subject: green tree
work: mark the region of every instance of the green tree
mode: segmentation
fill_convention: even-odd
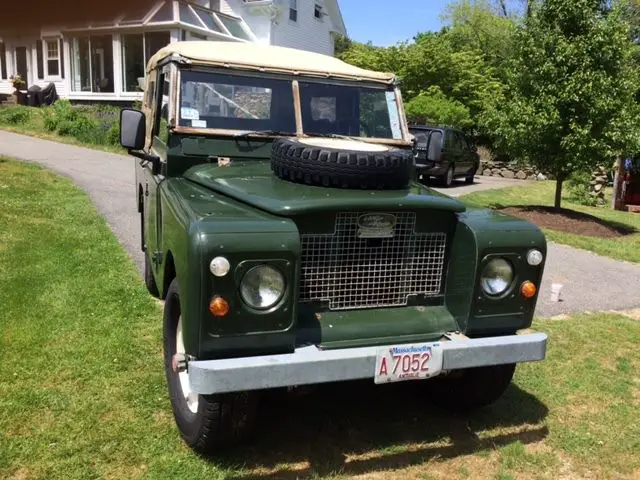
[[[508,82],[503,95],[496,96],[492,106],[481,116],[485,127],[493,133],[496,143],[513,156],[528,159],[542,170],[553,174],[556,180],[555,208],[560,208],[563,182],[574,172],[591,169],[601,162],[610,163],[616,156],[636,150],[639,143],[637,121],[639,110],[635,97],[639,83],[638,72],[632,61],[636,47],[630,39],[629,25],[623,19],[621,7],[610,9],[603,0],[546,0],[531,13],[524,26],[518,28],[514,40],[514,56],[508,68]]]
[[[436,123],[444,122],[461,128],[472,129],[476,127],[476,118],[487,106],[491,97],[497,94],[501,87],[492,69],[485,61],[482,52],[470,49],[456,50],[446,33],[436,33],[430,32],[417,35],[413,42],[405,41],[389,47],[381,47],[355,42],[339,54],[339,58],[351,64],[369,69],[394,72],[399,76],[404,99],[410,107],[410,119],[429,119]]]
[[[441,90],[438,86],[433,86],[412,99],[405,105],[405,111],[407,118],[411,123],[444,125],[453,126],[464,129],[469,129],[474,125],[468,108],[459,101],[448,98]]]
[[[340,57],[340,55],[351,48],[354,42],[348,37],[340,34],[338,34],[335,39],[334,54],[336,57]]]
[[[501,69],[511,54],[511,44],[516,25],[513,19],[497,14],[496,9],[489,0],[460,0],[449,5],[441,19],[449,25],[446,34],[454,50],[459,51],[471,50],[482,53],[489,64],[494,68]]]

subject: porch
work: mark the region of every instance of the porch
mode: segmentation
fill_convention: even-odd
[[[108,22],[89,22],[78,25],[44,27],[36,31],[0,32],[0,95],[11,95],[14,91],[11,78],[19,74],[29,87],[36,85],[43,88],[53,82],[59,96],[70,100],[87,101],[131,102],[142,98],[142,87],[146,63],[153,54],[169,43],[181,40],[222,40],[254,43],[257,39],[243,19],[180,0],[158,1],[152,8],[134,9]]]

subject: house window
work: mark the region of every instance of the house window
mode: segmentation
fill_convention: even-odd
[[[102,36],[93,36],[77,37],[72,39],[72,90],[79,92],[114,93],[114,74],[112,36],[107,34]],[[49,69],[49,52],[47,50],[48,67]],[[56,65],[52,64],[55,70]],[[57,67],[59,73],[59,63]]]
[[[0,42],[0,79],[7,79],[8,75],[7,74],[6,50],[6,48],[4,42]]]
[[[45,41],[46,50],[47,68],[47,76],[51,77],[55,77],[60,75],[60,54],[59,43],[57,39],[55,40],[49,40]]]
[[[289,17],[290,21],[297,22],[298,13],[297,4],[297,0],[290,0]]]
[[[323,6],[316,3],[314,6],[314,17],[317,19],[321,20],[323,16],[322,7]]]
[[[152,56],[159,50],[170,43],[170,36],[169,32],[148,32],[143,34],[137,34],[123,35],[122,40],[123,76],[123,89],[127,92],[139,92],[143,90],[142,84],[145,74],[145,67]]]

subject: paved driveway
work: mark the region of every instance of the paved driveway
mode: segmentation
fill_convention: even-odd
[[[140,242],[139,221],[135,200],[134,167],[136,160],[132,157],[111,154],[0,131],[0,154],[39,163],[74,180],[76,184],[85,189],[141,272],[143,267],[143,258],[139,246]],[[548,262],[538,304],[537,315],[548,316],[586,310],[593,311],[615,309],[627,309],[639,307],[640,266],[628,264],[560,245],[550,244]],[[462,184],[453,188],[440,190],[455,196],[477,190],[502,187],[522,183],[514,180],[498,179],[491,177],[477,177],[478,183],[470,186]],[[549,301],[551,282],[564,283],[563,302],[557,303]]]
[[[467,184],[462,180],[456,179],[450,188],[442,187],[438,187],[434,181],[432,187],[433,189],[450,196],[455,197],[485,190],[504,188],[512,186],[522,186],[532,182],[513,179],[508,179],[500,177],[495,177],[483,176],[477,175],[473,184]]]

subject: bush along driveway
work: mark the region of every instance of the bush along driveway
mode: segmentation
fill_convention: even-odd
[[[136,207],[134,181],[134,158],[72,146],[0,131],[0,154],[37,162],[71,178],[87,192],[138,268],[142,273],[143,257],[140,248],[139,218]],[[552,243],[549,247],[549,260],[541,289],[537,312],[540,317],[574,312],[632,308],[640,305],[636,286],[640,284],[640,267]],[[472,206],[492,203],[498,199],[519,201],[529,189],[539,189],[545,186],[538,183],[529,186],[503,190],[487,190],[459,198]],[[562,294],[563,301],[559,303],[549,301],[551,284],[557,281],[565,285]],[[493,183],[497,188],[505,186],[503,182]],[[549,238],[554,241],[554,236],[550,233]]]

